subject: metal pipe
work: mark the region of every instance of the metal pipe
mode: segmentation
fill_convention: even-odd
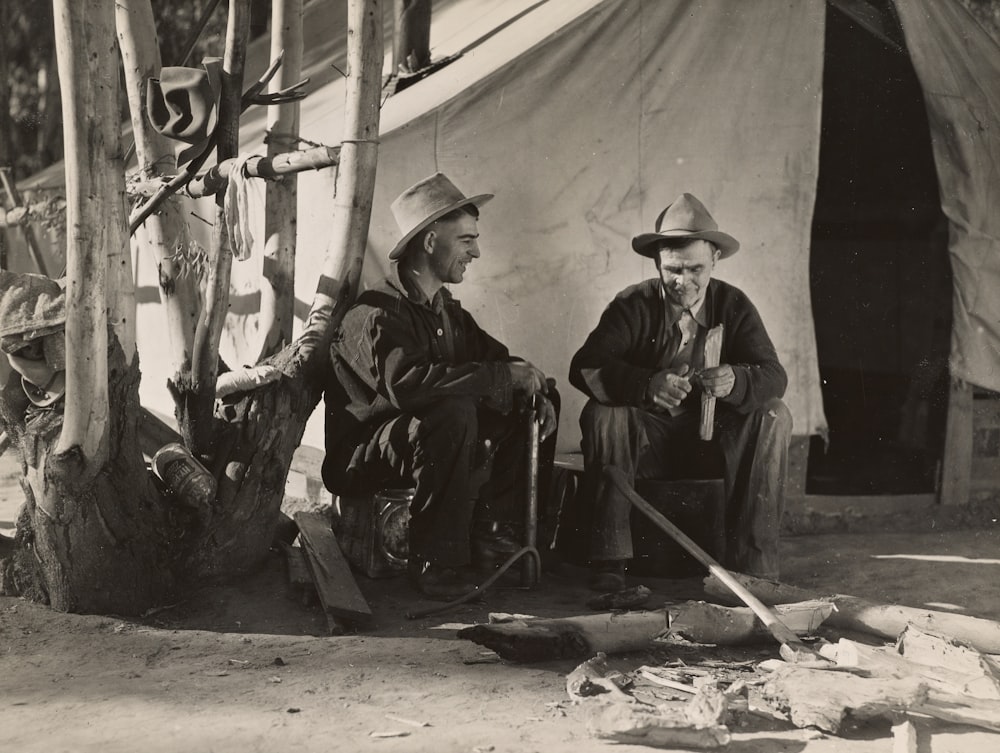
[[[537,541],[539,443],[540,438],[539,413],[539,398],[537,394],[531,397],[527,413],[528,425],[526,492],[524,536],[523,546],[535,549]],[[529,557],[524,560],[522,572],[522,586],[531,587],[539,582],[539,569],[537,560]]]

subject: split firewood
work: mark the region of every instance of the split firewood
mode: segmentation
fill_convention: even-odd
[[[876,656],[868,664],[884,674],[865,677],[855,674],[805,668],[781,662],[763,662],[759,667],[773,672],[762,687],[762,695],[775,709],[788,715],[792,722],[801,727],[812,726],[836,734],[848,716],[858,719],[884,717],[891,720],[903,713],[921,714],[945,721],[970,725],[1000,732],[1000,702],[994,699],[977,698],[954,690],[944,678],[926,674],[926,668],[913,674],[906,674],[890,662],[880,662]],[[817,698],[816,688],[822,688],[822,698]]]
[[[879,717],[891,718],[895,714],[926,706],[928,695],[927,686],[914,677],[894,678],[865,678],[854,674],[807,668],[786,663],[782,667],[773,672],[762,687],[762,697],[779,712],[786,714],[795,725],[801,728],[815,727],[832,734],[838,734],[848,717],[861,720]]]
[[[706,336],[704,346],[704,368],[717,367],[720,362],[724,325],[719,324],[709,330]],[[713,438],[715,409],[717,399],[703,392],[701,399],[701,409],[699,429],[699,439],[709,441]]]
[[[1000,699],[1000,657],[985,655],[951,636],[942,635],[921,629],[911,624],[900,635],[896,645],[897,652],[911,662],[945,669],[951,672],[976,678],[975,683],[970,683],[969,692],[977,697]],[[973,684],[979,687],[981,692],[975,692]]]
[[[693,642],[721,645],[740,645],[774,640],[772,633],[763,625],[753,611],[745,607],[726,607],[708,603],[691,601],[669,606],[671,632]],[[813,634],[830,615],[834,605],[820,599],[796,604],[782,605],[774,609],[778,617],[798,636]]]
[[[681,748],[711,749],[727,745],[731,738],[729,730],[722,722],[727,709],[725,695],[715,689],[705,689],[682,707],[661,706],[655,709],[623,704],[607,704],[588,721],[588,730],[596,737],[621,743],[636,744],[669,749]]]
[[[912,721],[904,716],[894,723],[892,727],[892,732],[893,746],[892,753],[918,753],[918,733],[916,728]]]
[[[530,662],[591,656],[599,652],[610,654],[646,649],[655,638],[666,633],[669,628],[667,610],[602,614],[565,618],[520,620],[488,625],[477,625],[460,630],[457,636],[492,649],[504,659],[519,662]]]
[[[820,648],[821,653],[837,662],[837,666],[863,669],[871,676],[886,678],[898,678],[913,677],[926,684],[928,688],[944,694],[1000,701],[1000,686],[995,675],[982,671],[975,671],[969,663],[963,664],[958,662],[952,667],[914,661],[909,657],[900,654],[893,647],[873,647],[842,638],[838,643]]]
[[[827,621],[827,625],[854,630],[895,641],[910,623],[922,629],[952,637],[985,654],[1000,654],[1000,623],[982,618],[903,606],[878,604],[858,597],[838,594],[826,597],[836,608]],[[810,591],[779,583],[738,574],[732,574],[744,587],[765,604],[773,605],[821,598]],[[723,603],[734,603],[730,590],[713,575],[704,580],[705,591]]]
[[[599,652],[596,656],[582,663],[567,675],[566,684],[567,693],[574,702],[579,702],[585,698],[607,694],[614,700],[632,703],[638,702],[624,691],[633,685],[632,679],[618,670],[611,669],[607,664],[606,655]]]

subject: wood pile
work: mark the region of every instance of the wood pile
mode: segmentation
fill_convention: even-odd
[[[775,658],[743,662],[704,661],[712,649],[776,641],[751,609],[692,601],[644,611],[623,611],[556,619],[517,618],[462,629],[459,636],[495,650],[502,659],[519,662],[572,658],[586,659],[567,675],[566,690],[571,701],[586,707],[588,731],[606,741],[670,749],[718,749],[730,744],[732,728],[764,723],[807,730],[804,734],[845,735],[857,723],[881,719],[891,731],[894,751],[931,750],[929,742],[918,746],[918,735],[929,735],[940,722],[963,724],[1000,733],[1000,651],[993,650],[1000,625],[989,620],[892,605],[881,605],[846,596],[822,597],[776,583],[737,576],[791,631],[809,644],[810,652],[787,661]],[[608,655],[655,651],[677,656],[681,646],[700,648],[701,661],[687,664],[675,658],[662,666],[643,665],[629,670],[610,668]],[[705,591],[724,600],[732,594],[708,579]],[[837,635],[837,627],[845,628],[854,639]],[[942,632],[941,625],[954,629],[961,637]],[[800,600],[786,604],[776,603],[793,597]]]

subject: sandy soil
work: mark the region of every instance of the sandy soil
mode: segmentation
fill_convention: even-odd
[[[480,646],[456,638],[456,625],[485,621],[491,611],[553,616],[587,613],[582,572],[568,567],[546,574],[539,589],[490,591],[485,603],[463,607],[441,617],[408,621],[404,613],[431,605],[415,596],[402,581],[357,579],[375,614],[375,627],[362,634],[331,637],[319,608],[305,605],[287,589],[281,559],[275,553],[258,572],[232,584],[202,588],[183,602],[137,621],[111,616],[66,615],[16,598],[0,597],[0,740],[4,751],[102,751],[324,751],[472,751],[570,753],[606,749],[585,728],[590,708],[569,703],[564,679],[576,661],[521,665],[503,662]],[[884,601],[1000,618],[997,588],[999,531],[987,530],[910,534],[796,536],[784,542],[785,582],[826,592],[848,593]],[[851,727],[841,739],[751,716],[733,726],[732,753],[871,753],[893,749],[887,721]],[[668,646],[612,660],[623,671],[679,659],[691,664],[777,657],[776,647],[764,645],[735,651],[712,647]],[[984,753],[1000,750],[999,736],[969,727],[921,721],[921,753]],[[651,604],[700,596],[700,581],[638,580],[655,591]],[[0,531],[10,523],[11,495],[20,493],[9,472],[0,484]],[[651,748],[616,746],[624,752]]]

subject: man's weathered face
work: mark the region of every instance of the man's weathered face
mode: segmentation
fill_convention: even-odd
[[[658,254],[657,265],[665,294],[673,302],[685,308],[693,308],[703,297],[719,254],[712,244],[703,240],[694,240],[679,248],[661,248]]]
[[[462,213],[457,219],[435,222],[429,235],[425,247],[429,246],[430,260],[430,269],[442,283],[461,283],[468,264],[475,258],[479,258],[477,219],[466,213]]]

